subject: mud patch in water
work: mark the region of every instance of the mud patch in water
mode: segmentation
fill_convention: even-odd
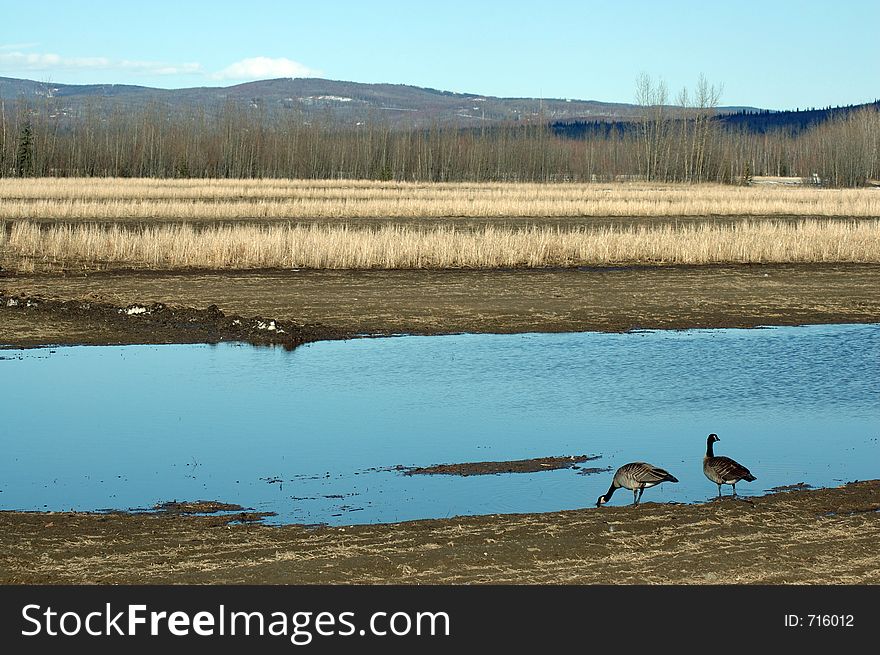
[[[493,475],[507,473],[530,473],[553,470],[578,468],[575,464],[598,459],[602,456],[580,455],[572,456],[543,457],[519,460],[458,463],[456,464],[442,464],[425,467],[401,468],[405,475],[456,475],[460,476],[483,475]],[[598,471],[601,469],[592,469]]]
[[[812,485],[808,484],[804,482],[799,482],[794,484],[782,485],[770,488],[766,491],[771,492],[781,492],[798,490],[802,490],[813,489]]]
[[[198,500],[194,501],[179,502],[177,501],[168,501],[154,506],[153,510],[171,514],[210,514],[227,511],[243,511],[245,508],[240,505],[215,501]]]
[[[577,475],[592,475],[594,474],[610,472],[614,470],[613,467],[572,467],[577,469]]]
[[[222,518],[227,523],[239,524],[260,522],[269,517],[275,516],[275,512],[258,512],[234,503],[226,503],[218,501],[199,500],[193,501],[178,501],[174,500],[156,504],[149,513],[177,516],[216,516]]]

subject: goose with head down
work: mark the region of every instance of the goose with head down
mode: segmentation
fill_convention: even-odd
[[[600,507],[609,501],[615,490],[622,487],[632,490],[634,495],[634,505],[638,505],[644,489],[655,486],[663,482],[679,482],[676,478],[665,470],[645,462],[633,462],[621,466],[614,475],[611,485],[606,493],[598,498],[596,506]]]

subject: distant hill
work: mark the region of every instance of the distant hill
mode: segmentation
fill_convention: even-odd
[[[50,103],[57,114],[70,117],[81,115],[88,107],[134,109],[151,103],[166,107],[172,111],[195,107],[211,111],[230,103],[240,107],[274,113],[296,111],[306,119],[330,117],[343,123],[382,122],[395,127],[427,127],[434,124],[474,127],[502,122],[524,122],[621,121],[638,116],[640,108],[632,104],[570,99],[504,98],[468,93],[459,93],[399,84],[368,84],[312,78],[283,78],[257,81],[226,87],[198,87],[169,90],[131,85],[75,85],[43,83],[30,80],[0,77],[0,97],[7,102],[22,98],[31,102]],[[727,111],[738,111],[745,108],[737,107]]]
[[[296,113],[305,120],[330,119],[349,125],[378,122],[395,127],[425,127],[440,125],[474,128],[512,122],[548,123],[558,135],[570,138],[605,135],[632,129],[643,108],[633,104],[573,99],[505,98],[468,93],[460,93],[400,84],[369,84],[313,78],[282,78],[257,81],[225,87],[200,87],[169,89],[113,84],[77,85],[46,83],[23,79],[0,77],[0,98],[8,104],[20,99],[35,103],[48,103],[56,115],[74,117],[89,111],[107,111],[113,108],[133,110],[155,104],[172,112],[199,107],[210,112],[231,104],[249,111],[264,111],[270,114]],[[756,133],[778,130],[795,133],[811,126],[866,106],[880,107],[880,100],[866,105],[787,111],[776,111],[737,106],[719,107],[716,120],[728,127]]]
[[[782,130],[792,133],[796,133],[812,126],[826,121],[832,118],[843,116],[854,111],[868,107],[880,108],[880,100],[872,103],[820,109],[813,109],[789,111],[746,110],[732,113],[719,117],[719,122],[729,127],[736,128],[740,127],[754,133],[764,133],[770,131]]]
[[[715,119],[719,124],[732,129],[744,129],[748,132],[761,134],[773,131],[780,131],[793,134],[836,117],[844,116],[854,111],[868,107],[880,108],[880,101],[870,103],[830,108],[787,111],[778,111],[747,108],[721,107]],[[608,136],[613,133],[622,133],[637,127],[638,123],[630,117],[620,120],[559,120],[551,122],[551,127],[557,135],[569,138],[580,139],[597,136]]]

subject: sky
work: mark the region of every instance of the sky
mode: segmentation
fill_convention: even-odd
[[[525,2],[520,0],[419,2],[379,1],[210,1],[79,2],[0,0],[0,75],[54,83],[120,83],[171,88],[226,85],[277,77],[315,77],[369,83],[396,83],[496,96],[588,99],[617,102],[634,102],[636,77],[644,73],[666,82],[673,98],[682,87],[693,89],[700,74],[723,89],[721,104],[788,109],[869,102],[880,96],[880,0],[738,0],[734,1],[632,0]]]

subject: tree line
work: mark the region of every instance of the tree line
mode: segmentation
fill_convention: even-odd
[[[375,119],[362,125],[341,125],[331,117],[307,120],[295,111],[270,114],[260,108],[230,104],[213,111],[196,108],[171,110],[157,103],[132,109],[96,102],[76,116],[67,116],[56,101],[0,103],[0,176],[79,176],[233,178],[338,178],[423,181],[599,181],[629,179],[656,181],[746,183],[753,175],[795,176],[818,180],[827,186],[852,187],[880,177],[880,111],[875,107],[848,112],[797,133],[784,130],[756,133],[714,120],[720,90],[701,79],[692,95],[683,90],[672,103],[664,85],[644,76],[637,84],[637,97],[643,114],[626,129],[602,128],[575,140],[553,129],[547,120],[470,129],[438,125],[430,129],[394,129]]]

